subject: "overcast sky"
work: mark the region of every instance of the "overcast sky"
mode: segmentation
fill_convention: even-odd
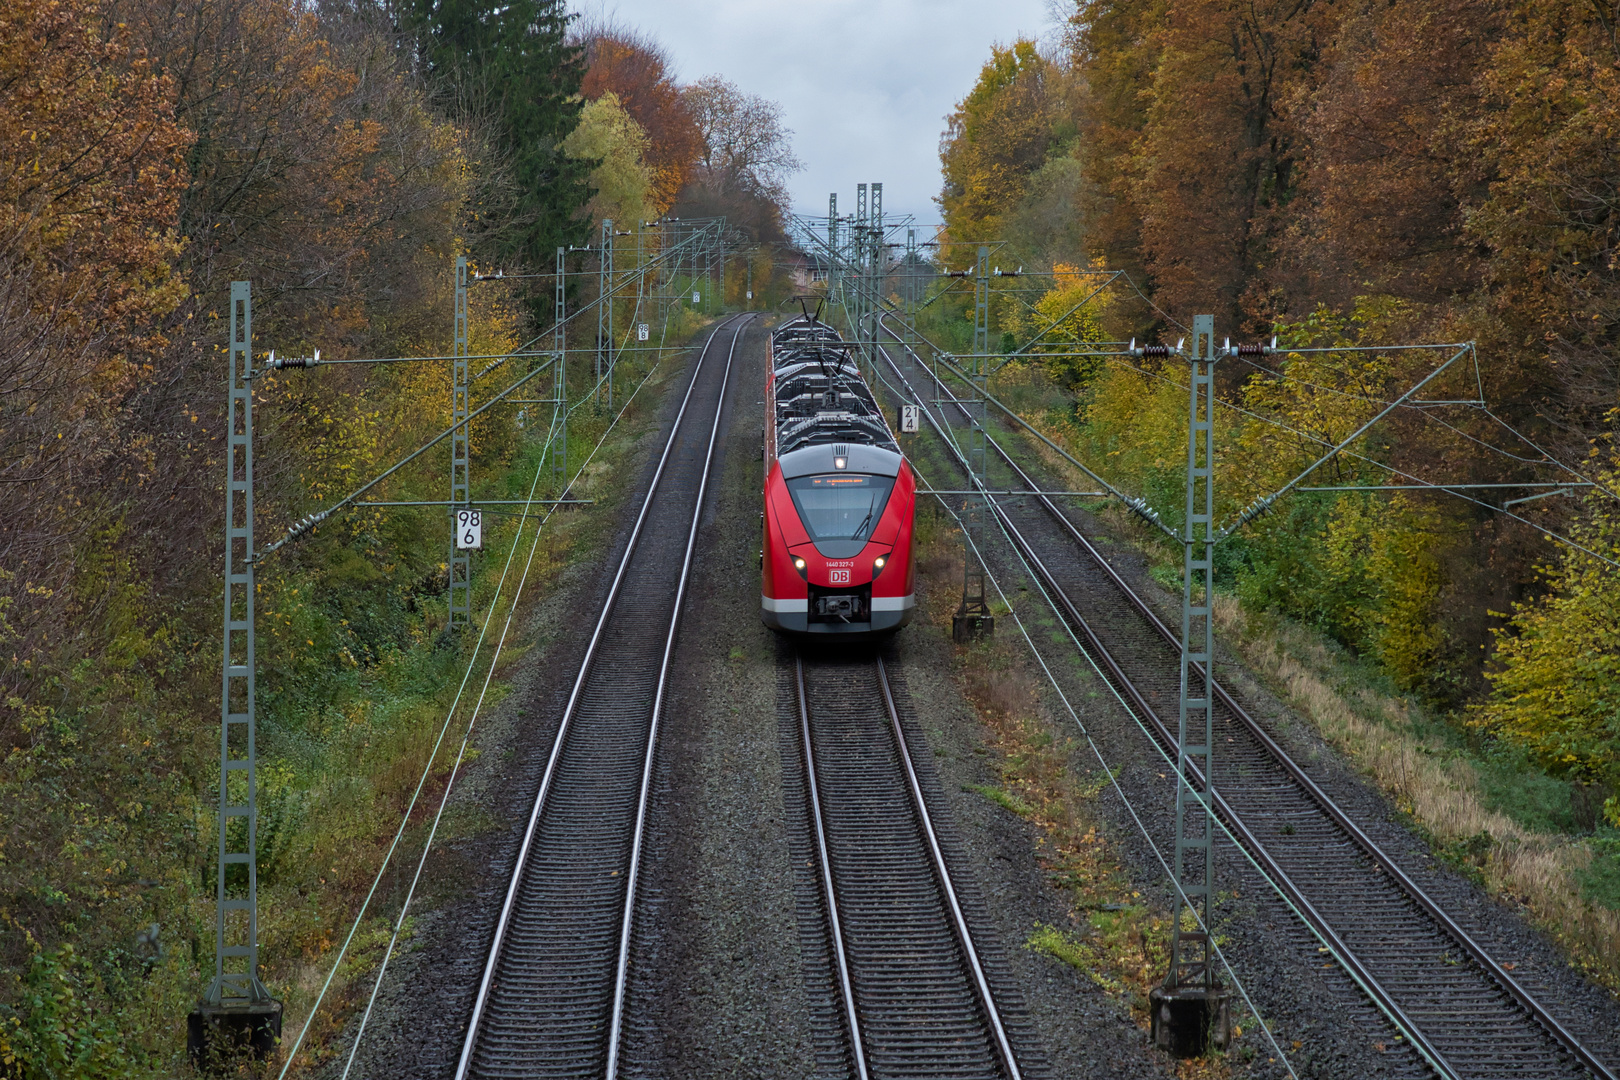
[[[717,73],[744,89],[781,103],[796,152],[806,167],[788,181],[795,210],[825,215],[828,192],[838,191],[840,212],[853,211],[856,183],[883,182],[885,216],[910,212],[922,223],[939,220],[933,199],[940,189],[938,142],[948,114],[970,88],[993,43],[1009,44],[1020,36],[1039,37],[1052,26],[1044,0],[723,0],[569,0],[573,10],[645,30],[666,46],[683,83]]]

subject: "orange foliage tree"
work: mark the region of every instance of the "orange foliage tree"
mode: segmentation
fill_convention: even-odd
[[[658,44],[634,32],[619,28],[588,30],[585,39],[587,70],[581,87],[584,98],[594,100],[611,91],[625,110],[648,135],[649,144],[642,158],[653,174],[651,201],[655,215],[668,211],[689,179],[691,169],[702,153],[702,138],[695,118],[670,72],[667,56]]]
[[[171,84],[121,30],[101,35],[95,6],[78,0],[20,0],[0,13],[0,559],[18,589],[33,589],[28,603],[13,610],[7,651],[26,653],[60,611],[67,562],[53,557],[65,537],[90,519],[81,490],[127,435],[116,425],[123,402],[153,370],[152,360],[165,341],[156,328],[186,297],[186,282],[170,272],[182,249],[174,220],[186,179],[183,156],[192,138],[175,120]]]

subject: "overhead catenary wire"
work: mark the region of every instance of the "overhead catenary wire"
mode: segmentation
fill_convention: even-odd
[[[1386,471],[1392,475],[1413,481],[1423,488],[1450,495],[1515,520],[1546,536],[1555,542],[1581,552],[1620,570],[1620,562],[1591,549],[1534,521],[1499,506],[1474,498],[1441,483],[1436,483],[1406,472],[1369,456],[1346,448],[1340,451],[1343,456],[1356,459]],[[1334,445],[1326,440],[1281,421],[1216,397],[1213,401],[1226,409],[1270,425],[1322,446]],[[1186,385],[1162,373],[1116,361],[1141,374],[1167,382],[1183,390],[1187,389]]]
[[[1316,464],[1312,469],[1319,466],[1338,454],[1359,459],[1421,484],[1507,516],[1526,525],[1557,543],[1570,547],[1610,565],[1620,568],[1620,562],[1603,555],[1571,539],[1521,515],[1514,513],[1506,508],[1464,495],[1453,487],[1433,482],[1393,468],[1364,455],[1357,454],[1346,447],[1342,447]],[[1120,499],[1128,508],[1159,529],[1174,538],[1173,532],[1159,520],[1158,516],[1143,499],[1124,495],[1092,470],[1081,463],[1014,411],[985,390],[984,395],[987,400],[1016,422],[1035,435],[1074,466],[1096,481],[1105,485],[1113,496]],[[1396,351],[1430,350],[1445,348],[1461,348],[1472,352],[1473,346],[1469,343],[1440,343],[1438,344],[1382,346],[1355,346],[1290,349],[1286,352],[1299,352]],[[1482,403],[1477,406],[1495,421],[1515,434],[1543,455],[1543,463],[1556,466],[1583,480],[1610,497],[1620,499],[1620,495],[1610,490],[1602,484],[1592,480],[1581,472],[1554,458],[1492,413]],[[1322,445],[1332,447],[1332,443],[1282,422],[1217,398],[1216,401],[1222,406],[1279,428]],[[1286,492],[1287,488],[1258,499],[1244,511],[1244,517],[1223,532],[1223,537],[1230,534],[1253,517],[1269,509],[1276,499]],[[1109,353],[1108,358],[1131,370],[1150,377],[1160,379],[1185,390],[1187,386],[1159,372],[1132,365],[1115,354]],[[966,379],[966,375],[958,370],[947,359],[946,367],[955,378]],[[1438,372],[1433,373],[1402,397],[1401,401],[1434,377]],[[1275,371],[1256,365],[1251,365],[1262,371],[1277,375]],[[1413,401],[1405,407],[1417,408],[1423,403]],[[889,334],[899,341],[900,337],[889,329]],[[1123,278],[1135,288],[1128,274]],[[938,348],[929,343],[936,353],[941,353]],[[879,312],[880,319],[890,313]],[[1459,357],[1455,356],[1441,370]],[[1300,481],[1296,478],[1288,487]],[[1377,399],[1362,399],[1372,401]],[[1351,397],[1359,396],[1346,394]]]
[[[491,618],[499,602],[513,558],[520,545],[523,522],[519,522],[519,534],[514,539],[494,595],[480,629],[480,634],[462,679],[421,777],[402,818],[401,823],[356,917],[318,995],[307,1020],[286,1060],[279,1076],[286,1076],[359,927],[398,845],[428,778],[471,675],[477,664],[477,658],[486,637]],[[398,938],[455,780],[463,763],[468,743],[503,648],[513,615],[521,598],[543,528],[554,512],[554,508],[542,515],[533,535],[530,549],[518,587],[510,606],[484,682],[447,782],[409,889],[396,922],[376,981],[372,990],[344,1072],[346,1077],[373,1006],[389,961],[397,944]],[[569,488],[578,481],[607,438],[614,430],[641,390],[657,371],[664,358],[660,355],[642,379],[569,482]],[[536,482],[544,465],[543,460],[536,476]],[[531,497],[535,487],[531,484]]]
[[[1006,596],[984,558],[984,553],[975,547],[972,552],[984,569],[985,575],[995,589],[1003,606],[1014,619],[1027,645],[1068,711],[1104,770],[1121,801],[1125,805],[1141,834],[1150,847],[1173,888],[1180,892],[1182,888],[1171,872],[1168,864],[1131,803],[1119,785],[1116,772],[1110,767],[1084,724],[1079,717],[1041,655],[1034,645],[1016,610]],[[1218,958],[1269,1041],[1291,1076],[1297,1077],[1289,1060],[1253,1002],[1245,987],[1216,941],[1215,936],[1203,923],[1196,909],[1189,906],[1200,926],[1206,931]],[[1042,593],[1067,630],[1072,642],[1110,689],[1120,704],[1132,718],[1160,755],[1168,763],[1174,765],[1164,751],[1151,736],[1142,722],[1108,679],[1103,675],[1095,660],[1075,636],[1073,631],[1061,617],[1057,607],[1046,594],[1038,578],[1025,563],[1026,572]],[[924,406],[923,413],[928,419],[931,427],[946,443],[958,457],[958,464],[967,470],[967,462],[957,449],[955,441],[944,434],[944,428],[949,428],[934,417],[931,410]],[[961,528],[962,523],[958,514],[943,498],[939,498],[940,505]],[[913,469],[926,484],[926,479],[914,460],[908,459]],[[1257,866],[1263,878],[1276,889],[1275,883]],[[897,389],[887,379],[880,376],[881,381],[893,391]],[[886,349],[879,347],[892,366],[893,362]],[[1023,559],[1016,546],[1007,538],[1022,563]],[[973,544],[964,527],[963,534],[968,545]],[[994,515],[996,519],[1005,536],[1005,529],[998,516]],[[1287,897],[1278,889],[1279,893],[1287,903]],[[1182,897],[1185,903],[1186,898],[1183,892]],[[1228,838],[1232,839],[1228,831]]]
[[[1131,496],[1120,490],[1103,477],[1076,459],[1065,450],[985,389],[973,385],[974,394],[982,393],[986,401],[993,404],[1011,419],[1038,437],[1048,446],[1093,480],[1104,487],[1107,493],[1118,500],[1148,523],[1176,540],[1176,534],[1160,520],[1158,514],[1140,497]],[[945,365],[948,373],[972,386],[971,379],[947,359]],[[884,330],[915,357],[917,353],[893,330],[884,325]]]
[[[1258,863],[1257,859],[1237,837],[1230,825],[1216,814],[1213,819],[1230,842],[1234,844],[1264,881],[1273,889],[1288,908],[1304,923],[1306,927],[1322,944],[1325,950],[1333,954],[1347,974],[1368,996],[1374,1003],[1390,1020],[1421,1056],[1433,1066],[1445,1080],[1456,1080],[1457,1074],[1442,1057],[1439,1050],[1430,1043],[1427,1037],[1410,1019],[1393,999],[1385,1000],[1385,995],[1367,981],[1372,977],[1363,972],[1359,961],[1337,938],[1330,927],[1312,907],[1310,916],[1301,910],[1300,905],[1310,906],[1308,900],[1302,895],[1298,897],[1298,904],[1290,894],[1291,885],[1286,888]],[[1027,557],[1021,543],[1009,533],[1010,523],[997,514],[997,523],[1021,564],[1054,613],[1064,625],[1070,640],[1087,660],[1094,672],[1103,678],[1116,698],[1152,745],[1167,767],[1173,770],[1177,769],[1174,762],[1148,729],[1141,715],[1123,697],[1099,665],[1090,648],[1080,640],[1043,582],[1041,573],[1037,573],[1030,563],[1033,553]],[[1013,608],[997,583],[997,592],[1011,613]],[[1135,818],[1135,812],[1122,792],[1118,791],[1122,800]],[[1169,868],[1155,847],[1155,853],[1168,875]],[[1028,642],[1045,669],[1045,661],[1034,648],[1033,641]],[[1092,749],[1106,769],[1106,764],[1094,743]],[[930,425],[938,432],[939,425],[930,414]],[[1243,826],[1234,819],[1233,825],[1247,833]],[[1084,732],[1084,727],[1076,714],[1075,719]],[[1022,630],[1022,622],[1013,612],[1015,618]],[[965,468],[965,464],[959,457],[958,464]],[[885,352],[885,356],[893,366],[893,361]],[[1241,986],[1246,1002],[1248,996]],[[1065,697],[1059,687],[1059,697]],[[1116,791],[1118,786],[1115,779]],[[1196,909],[1194,915],[1197,919]]]
[[[652,504],[652,499],[674,448],[679,427],[696,388],[703,361],[719,330],[717,326],[705,343],[660,458],[649,482],[648,494],[629,532],[624,555],[601,603],[596,625],[589,639],[568,702],[564,708],[516,856],[514,873],[495,923],[491,946],[472,1006],[455,1075],[459,1078],[468,1074],[487,997],[494,984],[502,942],[513,913],[524,867],[555,777],[587,678],[628,570]]]
[[[486,411],[501,403],[506,396],[549,368],[556,361],[548,361],[510,385],[485,404],[472,412],[460,423],[454,424],[376,476],[325,509],[306,516],[288,528],[280,539],[259,549],[251,560],[256,563],[319,524],[352,505],[362,496],[386,479]]]
[[[1311,780],[1283,757],[1281,761],[1311,795],[1351,836],[1353,840],[1397,879],[1402,890],[1435,918],[1445,932],[1453,936],[1485,971],[1487,977],[1493,980],[1535,1018],[1540,1026],[1598,1075],[1610,1077],[1612,1073],[1584,1047],[1552,1016],[1545,1011],[1508,973],[1509,968],[1504,968],[1475,944],[1444,910],[1438,908],[1413,881],[1366,837],[1359,828],[1330,803],[1325,803]],[[1307,897],[1298,891],[1282,869],[1277,867],[1278,878],[1295,894],[1292,900],[1286,891],[1281,897],[1289,907],[1302,917],[1315,935],[1340,962],[1350,976],[1400,1029],[1408,1034],[1414,1048],[1447,1079],[1457,1077],[1456,1070],[1446,1062],[1440,1049],[1429,1041],[1426,1034],[1412,1024],[1399,1004],[1379,987],[1371,973],[1365,970],[1358,958],[1338,941],[1336,932],[1321,917]],[[1231,829],[1224,820],[1219,825],[1233,842],[1238,844],[1252,865],[1257,862],[1244,843],[1252,844],[1257,851],[1264,848],[1220,796],[1211,791],[1211,796],[1222,808],[1222,813],[1231,816]],[[1031,550],[1026,560],[1021,538],[1014,540],[1017,531],[1008,519],[1002,521],[1003,532],[1012,543],[1027,571],[1031,569],[1029,559],[1039,560]],[[1076,624],[1083,626],[1084,622],[1065,596],[1065,604]],[[1256,864],[1255,868],[1275,889],[1279,884]],[[1217,693],[1227,700],[1228,705],[1242,715],[1242,710],[1217,688]],[[1152,716],[1152,707],[1136,695],[1145,714]],[[1138,600],[1137,606],[1151,622],[1158,622]],[[1073,526],[1065,522],[1072,535],[1086,543]],[[1233,833],[1233,827],[1244,834],[1245,840],[1240,842]],[[1117,575],[1105,565],[1104,569],[1124,588]],[[1161,757],[1172,767],[1170,760],[1161,749]],[[1269,737],[1255,728],[1262,739],[1269,741]],[[1160,626],[1160,631],[1169,639],[1169,631]],[[1048,509],[1055,511],[1051,503],[1043,497]],[[1084,644],[1075,639],[1082,651],[1087,651]],[[1012,458],[1003,450],[1002,454],[1012,464]],[[1168,739],[1168,733],[1160,723],[1161,732]],[[1035,575],[1038,586],[1041,575]],[[1047,573],[1043,565],[1041,574]],[[1246,721],[1253,728],[1253,721]],[[1013,464],[1015,471],[1022,472]]]
[[[1463,429],[1433,412],[1426,402],[1405,402],[1402,407],[1419,412],[1427,419],[1478,445],[1513,461],[1530,465],[1546,465],[1560,469],[1583,481],[1608,497],[1620,500],[1620,495],[1549,453],[1492,411],[1483,397],[1476,401],[1447,402],[1471,408],[1484,415],[1535,451],[1540,457],[1532,458],[1516,454]],[[1261,365],[1246,357],[1239,357],[1241,362],[1265,374],[1303,386],[1355,400],[1377,405],[1389,405],[1388,401],[1297,378],[1291,374]],[[1383,352],[1419,348],[1432,348],[1436,346],[1368,346],[1369,350]],[[1316,351],[1344,352],[1351,349],[1306,350],[1302,349],[1279,348],[1279,353],[1294,353]]]

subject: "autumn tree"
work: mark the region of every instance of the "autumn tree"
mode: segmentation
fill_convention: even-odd
[[[1131,148],[1145,125],[1158,43],[1156,31],[1162,10],[1159,0],[1079,0],[1067,23],[1064,44],[1077,80],[1085,92],[1076,101],[1082,124],[1075,155],[1088,185],[1081,194],[1079,210],[1085,221],[1088,254],[1100,257],[1108,266],[1133,273],[1138,280],[1147,281],[1141,242],[1142,221],[1129,166]],[[1138,313],[1138,328],[1143,327],[1145,313]]]
[[[183,248],[175,218],[185,182],[184,159],[191,137],[175,122],[171,84],[132,46],[126,33],[98,33],[99,12],[91,3],[26,0],[0,13],[0,342],[0,561],[8,570],[0,591],[24,599],[11,610],[6,653],[26,657],[61,620],[67,595],[62,547],[96,520],[98,509],[79,496],[127,440],[117,427],[121,404],[154,373],[153,361],[165,343],[158,326],[186,297],[186,282],[171,272]],[[18,694],[21,669],[11,667],[0,697]]]
[[[785,177],[802,166],[791,150],[791,131],[783,126],[781,105],[743,90],[717,76],[709,76],[683,89],[683,97],[697,123],[701,138],[700,154],[675,209],[678,216],[723,216],[754,240],[783,240],[782,220],[787,200]]]
[[[588,179],[596,192],[588,206],[594,220],[611,219],[620,227],[633,228],[648,216],[653,197],[654,171],[645,160],[650,142],[647,134],[622,106],[616,94],[608,90],[584,106],[579,124],[563,144],[569,155],[596,164]]]
[[[1620,581],[1614,568],[1589,552],[1611,560],[1620,557],[1620,522],[1614,497],[1607,491],[1594,491],[1585,498],[1585,513],[1571,530],[1585,551],[1566,549],[1546,572],[1547,594],[1516,606],[1510,624],[1501,630],[1491,681],[1496,694],[1475,712],[1475,724],[1530,754],[1544,769],[1606,794],[1620,792]],[[1610,794],[1605,808],[1612,824],[1620,829],[1620,795]],[[1597,475],[1610,491],[1620,480],[1620,471],[1611,464]]]
[[[994,47],[974,87],[950,116],[940,144],[944,181],[940,202],[951,237],[964,243],[999,237],[1003,217],[1023,199],[1031,176],[1045,164],[1053,139],[1048,90],[1050,66],[1030,40],[1020,40],[1010,47]]]
[[[1297,200],[1289,205],[1275,285],[1286,294],[1285,304],[1326,302],[1343,309],[1359,294],[1377,293],[1427,305],[1442,305],[1461,291],[1477,287],[1482,271],[1476,244],[1465,232],[1465,210],[1483,175],[1466,144],[1470,124],[1481,108],[1480,76],[1502,24],[1501,4],[1492,0],[1430,0],[1426,3],[1366,6],[1347,11],[1329,47],[1321,51],[1321,75],[1310,97],[1285,105],[1303,141],[1303,173]]]
[[[1032,357],[1051,354],[1045,361],[1049,373],[1059,385],[1072,392],[1083,392],[1101,371],[1101,358],[1062,355],[1073,352],[1075,343],[1099,343],[1108,339],[1099,317],[1109,303],[1109,298],[1098,294],[1108,279],[1106,273],[1089,272],[1071,264],[1058,263],[1054,266],[1051,287],[1034,303],[1032,312],[1014,312],[1003,321],[1019,338],[1030,339],[1022,345]]]
[[[719,76],[709,76],[684,89],[683,96],[697,123],[701,144],[694,180],[716,194],[737,193],[761,198],[782,205],[786,203],[785,177],[803,167],[792,151],[790,139],[792,132],[782,125],[782,106],[760,96],[744,92]]]
[[[654,216],[666,212],[685,185],[703,150],[703,138],[686,97],[669,71],[669,58],[655,41],[629,28],[589,24],[578,33],[584,48],[587,65],[580,92],[590,102],[612,93],[626,114],[645,132],[647,143],[641,158],[651,172],[650,211]]]
[[[466,224],[480,141],[438,116],[396,44],[359,15],[277,0],[111,0],[104,4],[12,4],[0,18],[0,149],[8,167],[0,188],[0,312],[0,423],[0,480],[0,600],[0,805],[0,1025],[24,1075],[52,1071],[63,1025],[106,1014],[135,933],[156,920],[172,933],[192,924],[206,840],[208,765],[218,746],[219,565],[224,315],[231,278],[253,280],[257,347],[320,348],[332,356],[444,351],[449,323],[448,268]],[[260,528],[275,528],[442,421],[441,373],[344,367],[307,381],[256,379],[264,453],[256,478]],[[332,656],[378,657],[412,640],[405,614],[413,589],[431,588],[442,550],[411,545],[374,518],[342,523],[260,573],[261,613],[274,613],[309,582],[341,580],[341,603],[370,603],[380,619],[304,618],[298,644],[321,640],[321,667],[288,675],[295,651],[277,638],[283,619],[263,619],[262,718],[287,721],[287,699],[324,691]],[[172,1075],[173,1026],[122,1025],[117,1075]],[[176,1015],[196,990],[172,964],[118,1004]]]

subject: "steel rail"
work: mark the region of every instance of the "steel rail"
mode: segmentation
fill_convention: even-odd
[[[903,768],[905,784],[922,839],[926,840],[928,870],[949,914],[950,931],[971,981],[978,1009],[988,1025],[996,1059],[1009,1080],[1022,1080],[1022,1073],[976,947],[932,820],[898,713],[888,673],[880,656],[875,659],[875,674],[898,759]],[[802,654],[795,651],[795,680],[800,722],[800,734],[815,843],[821,866],[821,879],[846,1020],[850,1030],[858,1080],[867,1080],[869,1075],[858,1006],[846,948],[831,847],[824,815]]]
[[[1396,863],[1309,776],[1216,679],[1209,678],[1200,664],[1192,667],[1207,683],[1216,697],[1318,808],[1463,950],[1500,989],[1514,999],[1545,1032],[1602,1080],[1617,1080],[1616,1075],[1554,1017]],[[1429,1040],[1305,897],[1260,840],[1248,828],[1216,789],[1211,803],[1315,928],[1332,943],[1354,979],[1399,1025],[1442,1074],[1459,1075]],[[1166,746],[1175,747],[1176,739],[1077,608],[995,498],[987,497],[999,520],[1063,606],[1065,615],[1080,629],[1106,667]],[[1114,584],[1131,605],[1166,643],[1179,651],[1179,640],[1000,444],[989,440],[1003,461]],[[1191,765],[1197,781],[1208,786],[1196,765]],[[890,331],[920,364],[921,358]],[[960,401],[954,403],[967,415]]]
[[[648,739],[639,790],[615,979],[606,1070],[606,1080],[616,1080],[629,968],[629,957],[647,812],[661,716],[668,684],[669,671],[683,610],[715,447],[720,429],[736,347],[750,316],[744,316],[733,332],[719,392],[676,591],[667,639],[661,657],[658,681],[652,707]]]
[[[537,828],[555,777],[565,741],[603,635],[640,540],[643,527],[658,490],[712,343],[726,325],[722,323],[711,332],[703,347],[652,478],[588,644],[550,752],[541,784],[531,811],[496,927],[469,1021],[455,1075],[456,1080],[466,1079],[497,965]]]
[[[1191,666],[1208,683],[1217,699],[1229,710],[1317,806],[1422,909],[1475,960],[1484,972],[1559,1043],[1595,1074],[1605,1080],[1616,1080],[1615,1073],[1599,1060],[1438,904],[1318,785],[1216,679],[1209,678],[1201,665]],[[1180,648],[1178,639],[1086,538],[1044,493],[1030,491],[1104,572],[1156,633],[1168,643]],[[1038,486],[999,444],[996,450],[1026,485],[1035,490]],[[1176,742],[1156,713],[1150,713],[1162,735],[1172,747]],[[1084,631],[1100,650],[1103,647],[1089,625]],[[1281,877],[1287,877],[1267,855],[1268,864]],[[1225,805],[1217,790],[1216,803]],[[1111,670],[1117,667],[1109,657]]]
[[[815,766],[802,656],[795,650],[795,679],[800,718],[800,727],[807,787],[806,794],[811,811],[814,839],[821,868],[821,885],[829,923],[829,935],[835,960],[846,1022],[848,1026],[857,1080],[869,1080],[870,1076],[863,1043],[834,881],[830,848],[827,838]]]
[[[1385,1012],[1445,1080],[1462,1080],[1459,1072],[1368,969],[1287,874],[1268,854],[1263,845],[1217,789],[1210,798],[1215,810],[1265,867],[1265,871],[1302,915],[1333,949],[1362,989]],[[1048,594],[1057,600],[1065,616],[1082,632],[1092,650],[1140,714],[1152,726],[1164,747],[1173,751],[1177,745],[1175,737],[1132,680],[1127,675],[1032,546],[999,506],[993,508],[1028,564],[1041,576]],[[1203,773],[1196,763],[1187,763],[1194,785],[1210,790]]]
[[[926,835],[935,871],[952,914],[953,924],[965,957],[969,964],[985,1013],[994,1033],[997,1047],[1011,1080],[1023,1079],[982,966],[939,843],[916,773],[907,741],[902,728],[883,659],[880,655],[876,660],[878,679],[901,761],[904,765],[909,788],[918,819]]]

